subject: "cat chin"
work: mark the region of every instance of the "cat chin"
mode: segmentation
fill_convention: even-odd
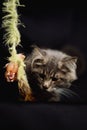
[[[45,91],[52,92],[56,90],[56,88],[50,88],[52,87],[49,88]]]

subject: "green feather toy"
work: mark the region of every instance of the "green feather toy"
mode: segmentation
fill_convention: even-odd
[[[9,57],[8,58],[9,63],[7,64],[8,70],[12,68],[12,65],[16,64],[17,65],[18,65],[17,75],[18,85],[19,91],[20,93],[23,97],[25,101],[29,100],[30,101],[32,100],[31,91],[26,75],[25,71],[25,67],[24,60],[21,58],[19,58],[19,54],[17,54],[17,52],[16,48],[19,44],[20,45],[21,40],[21,36],[19,30],[18,31],[18,26],[21,25],[21,24],[17,10],[17,7],[20,6],[25,6],[20,4],[19,0],[5,0],[4,4],[3,2],[3,6],[2,10],[5,15],[4,17],[3,15],[2,22],[2,28],[6,29],[5,30],[5,33],[3,37],[4,41],[4,42],[8,47],[9,52],[11,56]],[[11,76],[11,74],[9,75],[10,72],[6,71],[8,72],[5,74],[9,74],[6,76],[9,78],[8,76]],[[9,64],[10,63],[15,63],[13,64]],[[13,81],[15,80],[10,80]],[[14,67],[13,68],[14,70]]]

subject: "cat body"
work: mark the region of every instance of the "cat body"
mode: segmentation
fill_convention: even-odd
[[[76,64],[77,58],[75,57],[73,57],[62,52],[57,50],[47,49],[42,49],[38,47],[34,47],[31,53],[31,54],[28,55],[25,60],[26,68],[25,70],[27,75],[28,81],[30,85],[32,91],[34,95],[38,101],[60,101],[61,94],[65,93],[66,89],[68,90],[68,89],[71,85],[73,81],[77,79],[76,70],[77,66]]]

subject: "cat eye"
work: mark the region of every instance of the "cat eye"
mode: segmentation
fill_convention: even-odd
[[[61,71],[64,75],[65,74],[69,72],[71,71],[66,67],[64,65],[61,69]]]
[[[45,76],[44,74],[39,74],[39,75],[43,80]]]
[[[58,79],[54,77],[52,77],[52,81],[57,81]]]
[[[63,69],[61,72],[64,74],[68,73],[67,72],[67,70]]]
[[[62,81],[64,80],[64,78],[60,78],[57,80]]]

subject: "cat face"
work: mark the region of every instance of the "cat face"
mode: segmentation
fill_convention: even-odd
[[[45,51],[46,50],[37,49],[36,47],[36,51],[35,49],[33,53],[33,58],[31,62],[31,75],[32,75],[31,77],[36,83],[40,89],[47,91],[52,91],[57,88],[66,88],[70,86],[72,82],[73,81],[77,79],[76,72],[76,57],[74,57],[68,56],[64,54],[59,52],[60,51],[56,52],[56,56],[55,53],[55,51],[52,51],[51,55],[49,55],[47,50]],[[61,55],[60,56],[58,59],[57,55]]]
[[[38,71],[35,70],[34,76],[35,74],[36,76],[36,78],[38,85],[41,89],[46,89],[44,90],[50,91],[57,87],[57,88],[60,87],[58,88],[69,87],[71,85],[72,81],[74,81],[76,77],[74,76],[76,75],[72,74],[73,72],[67,68],[65,67],[67,66],[62,65],[62,67],[60,68],[57,67],[59,66],[50,62],[43,66],[44,65],[40,66],[38,67],[40,68],[37,68]]]

